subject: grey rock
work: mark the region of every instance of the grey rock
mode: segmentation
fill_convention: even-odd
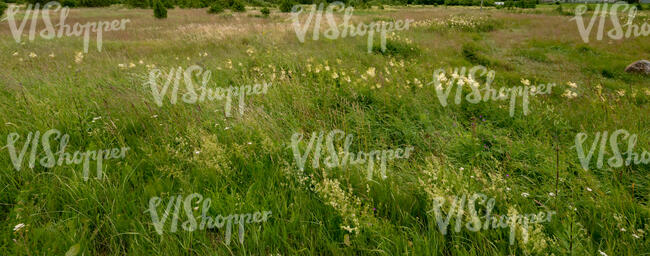
[[[648,75],[650,75],[650,61],[646,60],[641,60],[633,63],[626,67],[625,71],[629,73],[638,73]]]

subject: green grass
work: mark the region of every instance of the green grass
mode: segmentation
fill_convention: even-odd
[[[208,15],[205,10],[169,9],[169,19],[155,22],[150,10],[82,9],[73,11],[85,20],[111,20],[125,12],[132,21],[123,32],[106,32],[102,53],[92,47],[79,64],[73,58],[82,48],[81,38],[44,39],[18,44],[13,41],[6,22],[0,23],[0,95],[1,139],[13,132],[21,133],[20,148],[27,133],[57,129],[71,136],[67,152],[130,146],[125,159],[105,161],[104,180],[83,181],[80,165],[65,165],[48,169],[38,166],[15,171],[5,146],[0,155],[0,255],[63,255],[77,243],[83,255],[542,255],[599,255],[599,250],[611,255],[642,255],[650,250],[649,165],[583,171],[573,144],[578,132],[594,133],[622,129],[638,134],[637,151],[650,148],[648,77],[623,73],[626,65],[650,54],[647,38],[582,43],[575,23],[552,12],[554,4],[548,13],[532,14],[500,10],[457,7],[441,8],[389,7],[384,10],[366,10],[352,22],[395,19],[447,19],[455,15],[490,18],[490,29],[414,28],[396,33],[400,38],[389,39],[386,52],[367,53],[367,37],[312,41],[308,32],[305,43],[299,43],[286,15],[273,12],[270,19],[260,19],[242,14]],[[512,209],[522,213],[557,210],[551,222],[541,224],[525,245],[519,236],[513,246],[508,244],[509,229],[440,234],[431,210],[433,197],[480,193],[496,198],[494,214],[506,214]],[[522,77],[534,84],[557,83],[551,94],[531,98],[531,114],[524,116],[518,104],[513,118],[508,115],[508,102],[494,101],[441,107],[432,85],[416,86],[430,82],[434,70],[482,64],[497,72],[493,87],[519,87]],[[273,85],[267,94],[247,97],[244,116],[233,109],[233,117],[225,117],[223,101],[194,104],[156,105],[145,81],[151,63],[162,69],[199,65],[213,72],[210,87],[228,87],[270,81]],[[297,132],[308,133],[340,129],[355,136],[351,152],[412,146],[416,149],[408,160],[391,161],[387,179],[366,180],[365,165],[328,169],[309,166],[300,174],[290,147],[292,134]],[[225,244],[223,229],[157,234],[147,211],[150,197],[186,196],[195,192],[212,199],[211,216],[270,210],[274,215],[265,223],[246,225],[244,244]],[[570,81],[578,84],[578,99],[567,99],[561,96]],[[556,179],[556,143],[559,148],[559,194],[554,198]],[[357,219],[360,232],[351,234],[342,228]],[[214,31],[228,33],[228,25],[242,28],[222,38]],[[28,226],[17,233],[12,228],[21,222]],[[365,72],[373,66],[377,72],[373,78]],[[131,63],[136,67],[123,69],[117,65]],[[600,96],[595,86],[603,85]],[[254,22],[262,27],[248,27]]]

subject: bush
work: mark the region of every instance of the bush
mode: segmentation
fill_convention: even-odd
[[[0,16],[1,18],[4,14],[4,12],[8,7],[8,5],[6,3],[2,2],[0,2]]]
[[[63,0],[61,4],[66,7],[77,7],[79,4],[79,2],[75,0]]]
[[[136,8],[148,8],[149,6],[148,1],[136,0],[127,0],[126,3],[129,7]]]
[[[168,18],[167,17],[167,10],[164,5],[159,1],[161,0],[155,0],[154,5],[154,17],[160,19]]]
[[[283,0],[280,4],[279,6],[279,10],[282,12],[291,12],[292,9],[294,4],[291,0]]]
[[[109,0],[80,0],[78,5],[80,6],[91,7],[103,7],[110,6],[115,1]]]
[[[182,0],[179,4],[180,7],[183,8],[201,8],[206,7],[208,6],[204,6],[203,2],[199,0]]]
[[[64,6],[75,7],[79,6],[90,7],[105,7],[118,2],[117,0],[64,0],[59,2]],[[24,2],[28,4],[38,4],[42,7],[53,0],[28,0],[24,1],[12,1],[21,3]]]
[[[260,10],[260,11],[263,16],[269,16],[270,14],[270,10],[266,7],[265,7]]]
[[[224,7],[222,3],[218,1],[212,4],[208,10],[208,13],[215,14],[220,13],[224,11]]]
[[[240,0],[235,0],[231,6],[231,10],[235,12],[244,12],[246,11],[245,6]]]
[[[163,2],[162,2],[165,8],[169,9],[173,9],[174,7],[174,2],[173,4],[172,0],[163,0]]]
[[[388,39],[385,46],[386,46],[385,50],[382,50],[380,43],[374,43],[372,49],[372,53],[379,54],[389,56],[403,56],[401,57],[420,56],[421,50],[417,46],[394,40]]]
[[[472,63],[473,64],[477,64],[482,65],[488,67],[493,65],[492,61],[488,58],[480,53],[482,50],[480,47],[472,43],[468,43],[470,44],[464,44],[462,47],[462,53],[465,59]]]
[[[528,8],[532,9],[536,8],[536,1],[534,0],[523,0],[515,2],[515,6],[521,8]]]

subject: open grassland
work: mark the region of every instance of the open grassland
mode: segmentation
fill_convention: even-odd
[[[82,54],[83,40],[76,37],[15,43],[6,21],[0,23],[0,139],[14,132],[21,134],[20,148],[27,133],[55,129],[70,135],[69,151],[131,147],[124,160],[104,162],[104,179],[83,181],[80,165],[14,169],[6,146],[0,153],[0,255],[63,255],[76,243],[85,255],[570,255],[597,255],[599,250],[610,255],[642,255],[650,250],[650,165],[644,164],[620,168],[582,170],[573,142],[577,132],[593,133],[621,129],[638,134],[637,150],[650,148],[650,83],[647,77],[622,72],[629,63],[650,57],[648,36],[622,40],[582,41],[575,22],[553,11],[554,5],[530,11],[515,11],[461,7],[387,7],[383,10],[356,10],[352,22],[413,19],[417,22],[409,30],[397,32],[388,41],[388,52],[366,53],[366,37],[298,41],[288,15],[273,10],[269,18],[255,17],[258,11],[236,14],[208,15],[205,10],[173,9],[166,20],[154,20],[150,10],[112,8],[71,10],[67,23],[130,18],[125,31],[105,32],[101,53],[91,41],[89,53]],[[523,115],[519,102],[514,117],[509,117],[507,101],[494,101],[442,107],[430,82],[435,69],[482,65],[496,71],[495,87],[520,86],[523,78],[535,84],[557,83],[550,94],[531,98],[529,115]],[[390,162],[387,179],[366,180],[365,165],[331,169],[311,167],[311,158],[302,173],[297,166],[290,145],[292,133],[303,132],[308,140],[311,133],[336,129],[355,135],[351,152],[410,146],[416,148],[408,160]],[[267,94],[247,98],[243,116],[233,109],[233,117],[225,117],[223,101],[208,101],[198,104],[155,105],[147,79],[153,67],[163,69],[198,65],[212,72],[212,87],[236,86],[264,82],[273,83]],[[225,243],[222,229],[156,233],[147,210],[151,196],[162,197],[165,206],[168,196],[193,193],[212,198],[211,215],[271,210],[274,215],[266,222],[246,227],[244,243]],[[480,193],[496,198],[495,214],[558,211],[550,222],[531,226],[527,244],[518,233],[514,246],[509,244],[509,228],[440,233],[432,209],[433,197]],[[562,97],[569,81],[578,84],[576,99]],[[650,11],[640,12],[637,21],[647,21]],[[13,227],[21,222],[28,226],[14,233]],[[357,228],[353,233],[342,227]]]

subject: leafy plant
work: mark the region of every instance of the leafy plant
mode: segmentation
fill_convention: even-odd
[[[173,0],[162,0],[162,2],[165,7],[165,8],[169,9],[173,9],[174,8],[174,4]]]
[[[207,12],[213,14],[215,14],[220,13],[224,11],[224,7],[222,3],[218,1],[216,2],[214,2],[210,7]]]
[[[270,10],[266,7],[263,8],[259,11],[261,12],[263,16],[268,17],[270,14]]]
[[[240,0],[235,0],[231,6],[230,7],[232,11],[237,12],[244,12],[246,11],[245,6]]]
[[[129,7],[138,8],[145,8],[149,7],[149,5],[148,1],[134,0],[127,0],[126,3]]]
[[[66,7],[77,7],[79,4],[80,3],[76,0],[63,0],[61,4]]]
[[[291,12],[292,8],[293,8],[294,4],[291,0],[284,0],[280,3],[279,8],[279,10],[282,12]]]
[[[154,5],[154,17],[159,19],[163,19],[167,18],[167,10],[164,5],[159,1],[161,0],[155,0]]]
[[[1,18],[4,14],[4,12],[8,7],[8,5],[6,3],[2,2],[0,2],[0,16]]]

